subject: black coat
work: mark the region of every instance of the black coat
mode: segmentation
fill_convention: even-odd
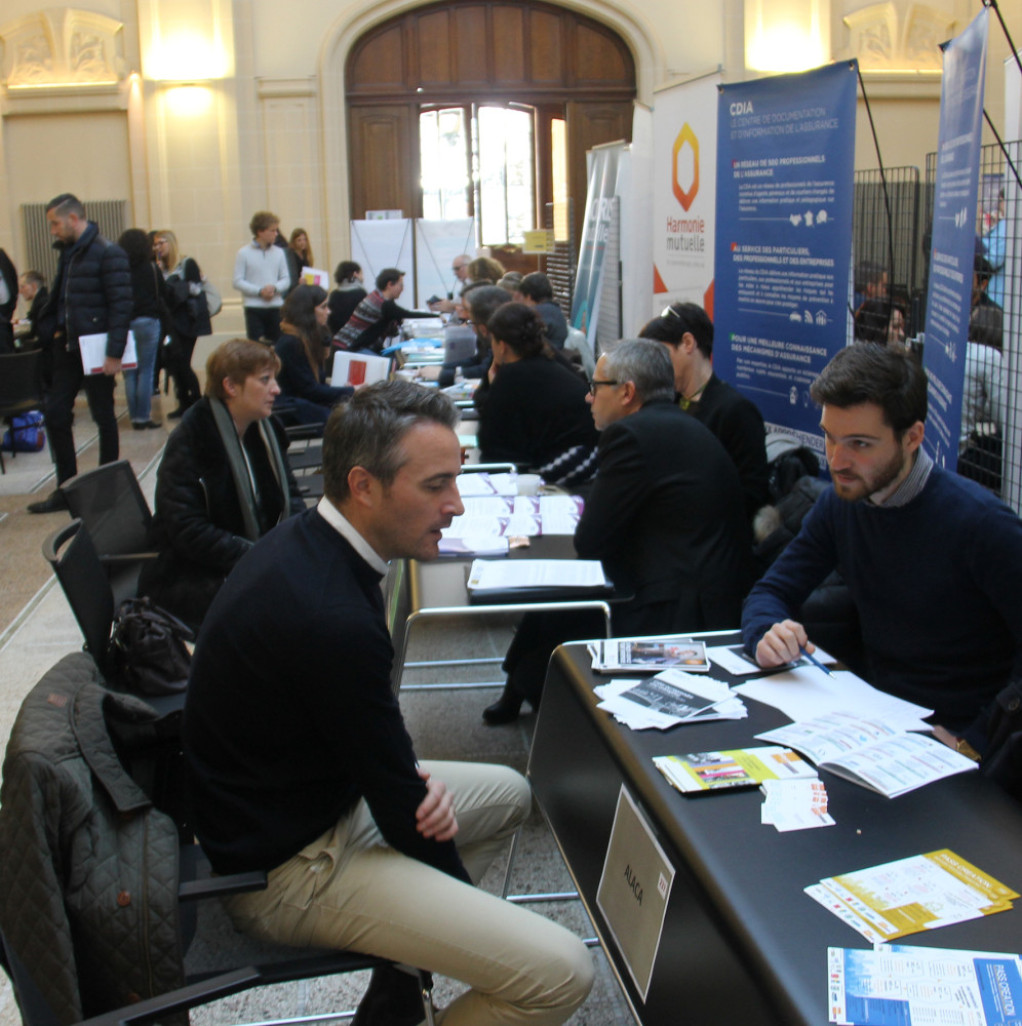
[[[741,604],[753,581],[751,539],[738,475],[723,447],[707,429],[668,401],[648,403],[637,412],[610,424],[602,433],[599,446],[599,469],[575,536],[575,547],[580,558],[600,558],[607,574],[619,590],[634,593],[634,600],[614,608],[614,627],[617,634],[649,634],[732,627],[740,621]]]
[[[43,316],[44,326],[39,330],[50,334],[59,324],[59,310],[63,307],[65,332],[69,345],[76,350],[79,336],[93,334],[108,333],[107,356],[120,359],[123,354],[133,310],[133,299],[128,258],[121,248],[102,237],[95,222],[90,222],[78,241],[62,248],[54,289]]]
[[[227,575],[254,543],[246,537],[243,514],[226,451],[215,423],[209,399],[203,398],[188,410],[169,439],[157,474],[156,509],[153,524],[153,542],[160,555],[143,569],[139,591],[196,628]],[[282,508],[280,491],[256,424],[252,424],[242,440],[252,466],[261,500],[255,513],[262,535],[284,518],[305,508],[292,472],[288,469],[289,508]],[[287,444],[283,430],[271,419],[282,452]]]

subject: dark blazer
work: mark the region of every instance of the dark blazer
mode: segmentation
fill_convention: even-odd
[[[764,420],[755,404],[713,373],[698,402],[690,406],[688,412],[707,427],[720,441],[737,469],[744,493],[746,513],[751,521],[757,510],[770,501],[768,484],[769,474],[766,456]]]
[[[245,536],[243,513],[228,459],[207,398],[202,398],[186,412],[176,430],[170,435],[157,475],[153,541],[160,556],[144,566],[140,582],[140,592],[196,628],[201,623],[210,603],[229,572],[254,543]],[[282,519],[305,508],[293,475],[288,468],[289,506],[282,507],[281,493],[256,424],[252,424],[242,440],[252,466],[260,498],[259,507],[255,511],[261,535],[266,533]],[[283,430],[271,419],[282,452],[288,446]]]
[[[751,539],[738,475],[725,450],[707,429],[667,400],[646,404],[642,409],[611,424],[602,433],[599,445],[599,469],[574,538],[579,557],[601,559],[607,574],[619,590],[635,592],[635,599],[613,609],[616,634],[657,633],[733,627],[740,622],[741,604],[753,581]]]

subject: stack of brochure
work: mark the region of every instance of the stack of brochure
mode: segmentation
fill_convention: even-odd
[[[680,670],[671,669],[639,682],[633,680],[613,680],[594,689],[600,700],[598,707],[612,714],[618,722],[633,729],[668,729],[681,723],[721,719],[742,719],[748,714],[742,701],[731,693],[727,685],[708,677],[697,677]]]
[[[819,767],[888,797],[896,797],[945,777],[977,769],[978,764],[932,738],[908,733],[876,720],[865,719],[846,712],[833,713],[757,734],[757,739],[787,745],[803,753]]]
[[[946,848],[822,880],[804,891],[871,942],[877,943],[899,938],[914,933],[1009,910],[1019,894]]]
[[[653,761],[657,768],[674,787],[685,794],[706,794],[722,790],[755,788],[768,780],[790,780],[817,778],[816,770],[790,749],[774,746],[763,746],[754,748],[693,753],[675,756],[654,756]]]
[[[828,990],[829,1022],[847,1026],[901,1026],[908,1023],[954,1023],[963,1026],[1002,1026],[1018,1022],[1022,999],[1022,956],[1015,954],[888,945],[870,951],[828,947]]]
[[[601,639],[589,642],[587,647],[592,657],[592,668],[594,672],[605,673],[630,672],[646,672],[675,667],[690,672],[707,672],[710,668],[705,643],[685,636],[665,635],[659,636]]]

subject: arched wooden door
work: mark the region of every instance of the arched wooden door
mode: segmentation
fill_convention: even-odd
[[[466,211],[478,215],[479,138],[475,137],[480,109],[503,106],[531,114],[531,165],[535,226],[543,225],[545,208],[564,187],[574,200],[575,238],[580,234],[586,188],[585,151],[596,144],[631,138],[632,102],[636,94],[634,61],[625,43],[607,26],[572,11],[549,4],[519,0],[453,0],[414,9],[371,29],[352,46],[346,65],[346,92],[348,104],[351,218],[363,218],[370,209],[399,209],[409,216],[423,216],[422,159],[420,151],[420,118],[425,111],[463,112],[468,139],[467,166],[450,169],[467,182]],[[503,239],[485,237],[488,229],[483,217],[483,244],[500,245]],[[488,231],[500,235],[495,218]],[[563,162],[559,161],[559,140],[563,140]]]

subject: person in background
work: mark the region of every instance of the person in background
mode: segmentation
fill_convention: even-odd
[[[341,350],[382,352],[385,339],[398,335],[402,321],[407,318],[429,318],[434,316],[433,312],[409,310],[399,306],[396,301],[404,290],[404,272],[396,268],[385,268],[377,276],[375,289],[361,300],[346,324],[334,338],[333,344]]]
[[[522,301],[516,294],[523,276],[520,272],[514,271],[507,271],[499,280],[496,284],[500,287],[506,289],[516,301]]]
[[[854,320],[854,337],[856,341],[885,345],[890,344],[903,344],[906,336],[904,309],[889,298],[874,298],[865,300],[856,312]]]
[[[326,423],[331,409],[339,402],[351,396],[355,390],[350,387],[332,387],[324,383],[327,347],[329,340],[326,327],[329,312],[326,292],[318,286],[300,284],[289,294],[282,309],[281,334],[274,347],[281,364],[278,378],[282,398],[294,405],[294,415],[298,423]]]
[[[675,373],[675,386],[680,407],[705,425],[721,442],[735,466],[742,482],[746,511],[750,523],[758,510],[769,501],[764,421],[756,405],[714,374],[712,364],[713,324],[704,310],[694,303],[674,303],[665,308],[661,315],[647,323],[640,332],[641,337],[659,341],[667,345]]]
[[[483,256],[473,259],[468,266],[468,277],[474,283],[481,282],[495,284],[505,275],[505,269],[499,261],[490,257]]]
[[[998,305],[984,304],[974,308],[971,313],[964,369],[961,424],[957,470],[959,474],[981,484],[999,494],[1002,486],[1003,428],[1007,404],[1001,348],[1003,335],[1003,313]]]
[[[588,388],[582,379],[563,364],[547,342],[543,323],[536,310],[524,304],[509,302],[497,308],[486,323],[492,342],[493,360],[487,375],[487,384],[476,390],[475,401],[479,414],[478,442],[483,462],[510,462],[531,468],[549,484],[571,486],[587,482],[595,472],[597,435],[587,403]]]
[[[753,580],[751,534],[744,513],[738,474],[719,441],[705,427],[679,410],[674,402],[673,369],[665,347],[649,340],[625,340],[612,344],[598,359],[589,397],[592,419],[600,433],[598,470],[573,539],[579,558],[600,560],[608,578],[626,599],[612,604],[613,634],[620,637],[721,629],[738,622],[742,601]],[[508,680],[500,698],[482,712],[488,725],[506,724],[517,718],[524,699],[537,709],[552,649],[567,639],[601,636],[605,628],[602,615],[586,612],[525,615],[503,661]]]
[[[14,265],[4,249],[0,247],[0,353],[10,353],[14,351],[14,331],[12,321],[19,294],[18,283],[18,275]]]
[[[468,266],[472,258],[466,253],[455,257],[452,263],[452,269],[455,278],[453,290],[444,299],[440,299],[428,304],[431,311],[437,314],[457,314],[457,309],[462,290],[472,283],[468,273]]]
[[[269,211],[258,211],[250,220],[250,229],[253,237],[251,242],[239,250],[236,257],[233,279],[234,288],[242,293],[247,337],[255,341],[265,338],[269,342],[275,342],[279,334],[280,311],[284,297],[291,287],[291,279],[285,249],[275,244],[279,229],[279,218]]]
[[[47,222],[60,258],[52,292],[40,318],[40,334],[53,340],[53,379],[44,411],[49,442],[56,470],[57,489],[44,499],[29,504],[28,511],[35,514],[67,510],[67,502],[58,486],[78,472],[73,428],[74,406],[76,395],[84,386],[91,414],[99,433],[99,464],[117,461],[119,454],[119,436],[114,406],[115,375],[119,372],[132,314],[131,276],[127,256],[121,248],[101,236],[97,224],[87,219],[84,207],[74,194],[64,193],[51,200],[46,207]],[[100,373],[85,375],[78,339],[91,334],[106,334],[105,358]]]
[[[515,299],[534,307],[544,321],[548,340],[555,349],[563,349],[568,333],[568,326],[561,308],[554,300],[553,288],[547,275],[539,271],[529,273],[522,278],[515,292]]]
[[[162,426],[150,418],[154,381],[154,373],[160,340],[160,308],[163,289],[163,279],[153,259],[153,245],[147,232],[137,228],[125,230],[117,241],[128,257],[133,299],[133,308],[130,329],[135,341],[137,363],[135,369],[123,370],[129,417],[134,430],[156,429]]]
[[[167,415],[169,419],[177,419],[200,398],[201,390],[191,363],[197,337],[212,334],[212,328],[208,307],[202,287],[202,273],[194,258],[181,255],[175,233],[169,230],[160,230],[155,234],[153,243],[158,265],[164,275],[165,287],[164,293],[169,314],[168,335],[170,343],[163,346],[164,366],[174,382],[177,407]]]
[[[249,340],[234,339],[220,345],[207,359],[205,395],[187,411],[168,440],[158,471],[152,537],[158,557],[145,563],[138,590],[197,630],[214,597],[233,567],[258,539],[284,518],[305,508],[285,455],[287,441],[283,429],[271,417],[274,400],[280,391],[275,378],[280,362],[273,349]]]
[[[285,254],[287,258],[292,290],[300,283],[300,276],[305,267],[314,267],[314,258],[310,241],[304,228],[296,227],[291,233]]]
[[[1003,309],[1005,297],[1006,267],[1006,244],[1005,195],[1002,187],[999,193],[995,220],[991,226],[983,241],[984,254],[991,271],[986,291],[989,299]]]
[[[344,326],[358,305],[367,294],[363,284],[364,277],[361,266],[353,261],[342,261],[336,266],[334,278],[338,288],[331,291],[328,298],[329,315],[328,324],[331,336],[336,335]]]

